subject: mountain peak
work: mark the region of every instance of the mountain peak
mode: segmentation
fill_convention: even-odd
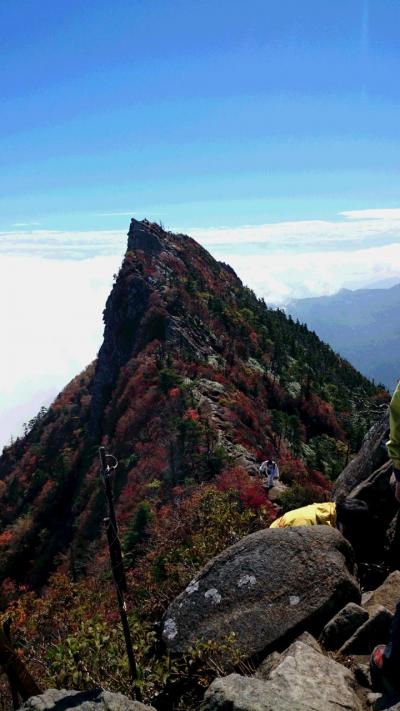
[[[148,485],[158,481],[159,508],[172,499],[175,485],[183,487],[216,481],[218,476],[241,477],[250,487],[252,474],[257,474],[260,459],[270,454],[279,459],[282,476],[304,488],[307,496],[325,496],[330,484],[323,474],[340,473],[348,447],[343,445],[352,435],[347,423],[355,389],[363,401],[376,395],[376,388],[339,358],[304,327],[289,321],[282,312],[268,309],[236,276],[232,269],[218,262],[190,236],[165,231],[159,224],[132,219],[128,235],[128,248],[104,310],[104,337],[96,362],[61,393],[45,418],[39,418],[29,435],[8,449],[0,460],[1,527],[7,530],[8,549],[2,548],[0,579],[12,575],[39,586],[56,566],[59,554],[72,546],[84,566],[86,545],[93,543],[101,555],[102,490],[97,475],[97,445],[105,445],[121,462],[121,473],[116,484],[116,507],[126,527],[142,501],[150,497]],[[20,549],[13,526],[22,514],[30,523],[29,541]],[[263,491],[261,500],[269,504]]]
[[[162,228],[156,223],[152,223],[145,219],[140,222],[132,217],[128,234],[128,250],[135,251],[139,249],[147,253],[159,253],[162,249],[162,237],[166,234]]]

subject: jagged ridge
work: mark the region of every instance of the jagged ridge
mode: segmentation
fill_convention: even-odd
[[[280,458],[284,481],[302,488],[302,494],[312,498],[323,497],[330,483],[318,470],[330,475],[337,473],[367,425],[358,412],[356,428],[353,420],[362,403],[379,396],[377,389],[305,328],[278,311],[269,310],[238,278],[229,266],[219,263],[190,237],[165,231],[157,224],[132,220],[128,236],[128,249],[104,311],[105,331],[97,362],[70,383],[45,415],[40,416],[26,437],[5,450],[0,461],[2,547],[0,575],[40,586],[67,552],[75,576],[84,570],[99,547],[104,504],[97,468],[97,447],[102,441],[121,461],[115,484],[117,508],[123,531],[128,528],[140,501],[147,498],[149,482],[158,482],[157,496],[151,504],[155,510],[173,497],[173,486],[211,481],[225,471],[240,466],[243,475],[256,472],[257,460],[269,452]]]

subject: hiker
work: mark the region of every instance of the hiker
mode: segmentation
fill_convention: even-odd
[[[269,491],[274,485],[274,481],[279,478],[279,468],[276,462],[269,458],[263,462],[260,466],[259,471],[260,475],[265,476],[267,484],[266,487]]]
[[[365,502],[358,499],[345,498],[334,502],[315,503],[296,509],[287,512],[271,524],[270,528],[280,528],[296,526],[326,525],[338,528],[345,537],[351,542],[357,537],[357,533],[364,531],[368,520],[368,506]]]
[[[372,652],[370,660],[370,668],[372,685],[374,690],[385,693],[390,697],[394,697],[397,701],[400,697],[400,680],[399,676],[400,662],[400,600],[397,604],[391,630],[389,643],[378,645]],[[393,472],[396,480],[395,489],[396,500],[400,501],[400,381],[393,395],[389,408],[390,438],[387,444],[388,452],[393,465]]]

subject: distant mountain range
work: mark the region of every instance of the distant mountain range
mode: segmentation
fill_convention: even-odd
[[[335,295],[294,300],[288,304],[287,311],[294,318],[305,324],[334,349],[347,359],[365,375],[392,390],[400,376],[400,283],[390,288],[381,288],[353,290],[343,289]]]

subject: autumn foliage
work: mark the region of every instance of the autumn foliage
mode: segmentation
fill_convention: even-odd
[[[135,248],[134,234],[129,236],[129,248],[106,305],[104,341],[96,361],[66,387],[48,410],[43,410],[26,427],[25,435],[6,447],[0,460],[0,573],[2,614],[11,614],[20,633],[21,652],[47,683],[73,685],[73,674],[61,679],[62,661],[78,659],[106,635],[116,659],[103,659],[107,686],[124,689],[124,671],[118,660],[120,640],[106,630],[117,623],[103,523],[106,509],[98,465],[98,445],[103,444],[120,462],[113,479],[117,516],[127,561],[133,626],[145,642],[141,651],[147,698],[163,687],[151,662],[157,642],[156,625],[169,600],[182,589],[207,560],[248,533],[268,525],[277,514],[257,473],[260,460],[269,455],[279,460],[282,481],[287,487],[283,508],[330,497],[331,480],[359,444],[360,434],[369,426],[366,403],[386,397],[303,326],[294,322],[279,310],[267,309],[227,266],[219,263],[190,238],[165,232],[159,226],[142,223],[164,245],[158,253]],[[80,685],[100,683],[93,664],[87,674],[77,662],[74,668]],[[55,650],[52,659],[47,655],[48,644]]]

